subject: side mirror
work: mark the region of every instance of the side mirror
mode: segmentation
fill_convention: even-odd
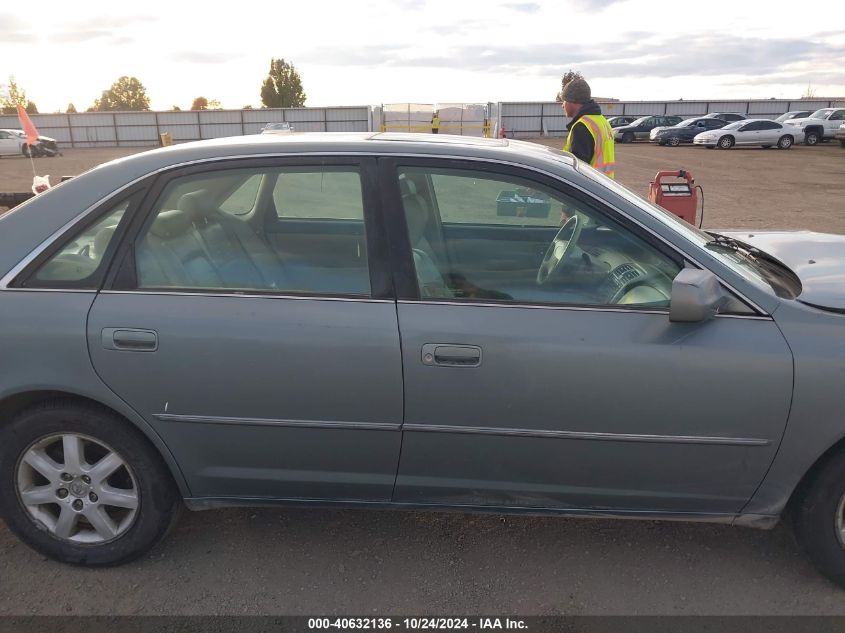
[[[725,300],[725,295],[715,275],[709,271],[690,268],[685,268],[676,277],[673,282],[670,306],[669,321],[674,322],[701,322],[711,318],[715,315]]]

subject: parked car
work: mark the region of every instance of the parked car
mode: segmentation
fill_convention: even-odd
[[[807,145],[815,145],[821,141],[833,139],[839,127],[845,120],[845,108],[823,108],[815,112],[806,118],[797,118],[786,121],[785,125],[790,127],[798,137],[803,137],[803,142]]]
[[[607,118],[608,122],[612,128],[622,127],[630,124],[634,122],[638,117],[624,115],[626,116],[613,116]]]
[[[0,156],[21,155],[28,157],[31,155],[36,157],[41,156],[54,156],[58,154],[58,148],[56,140],[52,138],[44,136],[39,136],[37,145],[29,146],[25,133],[21,130],[9,129],[0,129]]]
[[[788,120],[800,118],[804,118],[809,117],[812,113],[812,111],[802,110],[797,111],[790,111],[783,114],[774,119],[774,121],[782,123]]]
[[[728,122],[734,122],[747,119],[746,115],[741,113],[737,113],[711,113],[707,114],[704,118],[716,118],[724,120]]]
[[[270,134],[289,133],[295,131],[289,122],[276,122],[266,124],[260,131],[261,134]]]
[[[837,131],[835,135],[835,139],[839,140],[843,148],[845,148],[845,123],[843,123]]]
[[[709,148],[717,147],[721,149],[729,149],[734,146],[760,146],[764,148],[776,146],[780,149],[789,149],[795,143],[795,135],[793,131],[779,123],[766,119],[748,119],[732,123],[719,129],[700,133],[694,137],[693,143],[697,145],[703,145]]]
[[[5,371],[0,372],[0,514],[14,533],[42,554],[61,561],[89,565],[117,564],[139,556],[163,537],[182,503],[193,509],[276,503],[363,507],[434,508],[559,515],[695,520],[769,528],[789,505],[799,539],[824,574],[845,580],[845,515],[845,425],[841,379],[845,372],[845,236],[800,232],[733,234],[699,231],[564,152],[516,141],[447,138],[435,143],[390,133],[229,137],[149,151],[99,166],[40,195],[0,218],[0,345]]]
[[[727,125],[726,121],[714,118],[691,118],[683,121],[674,126],[668,127],[655,128],[650,135],[650,140],[661,145],[677,146],[683,143],[692,143],[695,136],[703,132],[718,129]]]
[[[614,139],[623,143],[629,143],[635,140],[648,140],[651,130],[660,126],[671,126],[681,122],[683,118],[676,116],[646,116],[638,119],[629,125],[619,127],[614,130]]]

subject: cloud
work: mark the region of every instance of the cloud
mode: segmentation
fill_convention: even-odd
[[[623,0],[570,0],[571,3],[579,10],[583,12],[599,12],[609,7],[622,1]]]
[[[138,24],[154,22],[158,21],[158,17],[150,16],[136,15],[134,16],[105,16],[95,17],[82,22],[74,22],[70,23],[51,34],[51,40],[58,43],[81,43],[105,39],[112,45],[122,45],[135,42],[135,39],[121,32]]]
[[[507,3],[501,6],[509,9],[520,12],[532,14],[538,12],[541,8],[539,4],[532,2],[520,2],[516,3]]]
[[[32,30],[32,26],[24,22],[15,15],[7,13],[0,13],[0,42],[7,43],[30,43],[36,41],[36,35]]]
[[[243,57],[243,54],[237,54],[221,52],[219,53],[209,53],[193,51],[184,51],[175,53],[169,56],[172,61],[199,64],[217,64],[226,63]]]

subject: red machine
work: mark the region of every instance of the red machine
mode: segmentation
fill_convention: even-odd
[[[676,171],[661,171],[656,174],[655,179],[649,184],[649,201],[658,205],[689,223],[695,225],[698,205],[697,190],[701,190],[701,186],[696,186],[691,175],[684,170]],[[703,219],[703,190],[702,192],[702,221]],[[670,182],[664,182],[664,179],[676,179]]]

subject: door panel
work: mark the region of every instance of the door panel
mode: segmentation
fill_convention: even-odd
[[[394,303],[297,299],[100,293],[89,316],[89,347],[95,368],[105,383],[148,420],[176,456],[194,496],[228,496],[333,499],[388,499],[393,486],[400,441],[399,428],[402,418],[402,389],[398,334]],[[102,331],[111,327],[143,328],[157,333],[158,351],[117,351],[104,348]]]
[[[770,465],[786,423],[792,383],[791,355],[779,331],[771,321],[718,318],[702,324],[672,324],[666,314],[489,306],[423,304],[408,302],[399,305],[406,386],[406,414],[403,447],[395,497],[398,501],[503,506],[597,508],[681,512],[737,512],[750,497]],[[482,351],[478,367],[449,367],[424,364],[422,346],[440,341],[478,346]]]

